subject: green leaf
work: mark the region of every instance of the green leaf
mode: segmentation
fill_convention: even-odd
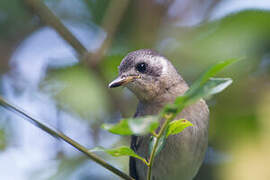
[[[183,131],[186,127],[192,126],[194,125],[190,122],[184,119],[179,119],[181,120],[175,120],[169,123],[168,128],[166,135],[167,138],[170,135],[174,135],[179,133]]]
[[[208,98],[212,95],[220,92],[230,85],[232,83],[232,79],[228,78],[213,78],[211,77],[217,74],[217,73],[229,65],[241,59],[233,58],[233,59],[229,59],[225,61],[218,62],[218,63],[212,66],[197,80],[193,83],[188,91],[182,96],[177,97],[174,103],[175,104],[172,104],[166,105],[162,112],[162,115],[167,114],[165,113],[172,114],[176,114],[180,112],[184,107],[193,103],[202,98]]]
[[[210,78],[205,84],[192,91],[192,93],[187,92],[184,96],[177,99],[178,101],[178,103],[182,101],[182,103],[184,103],[187,105],[191,104],[202,98],[208,98],[212,95],[216,94],[222,91],[226,88],[232,83],[232,79],[230,78]]]
[[[128,123],[128,119],[124,119],[119,122],[120,123],[114,124],[103,124],[101,127],[106,130],[114,134],[123,135],[132,135],[133,133],[129,127]]]
[[[210,96],[218,93],[222,91],[230,85],[233,81],[231,78],[210,78],[210,79],[205,85],[203,91],[201,91],[202,95],[201,96],[208,98]]]
[[[224,60],[226,61],[221,61],[212,66],[206,70],[206,72],[197,80],[193,83],[190,89],[197,89],[195,88],[201,86],[206,83],[209,79],[210,78],[216,75],[216,74],[222,70],[226,67],[230,65],[235,62],[239,61],[241,59],[237,58],[231,58],[233,59]]]
[[[224,61],[218,63],[209,68],[199,79],[194,82],[190,88],[183,96],[176,98],[175,103],[176,105],[183,104],[183,103],[190,104],[196,101],[201,98],[209,97],[210,95],[218,93],[225,89],[227,86],[231,84],[232,80],[229,78],[212,78],[212,76],[216,75],[216,74],[227,66],[239,60],[240,59],[233,58],[235,59],[231,59]]]
[[[164,135],[162,135],[159,140],[154,156],[154,157],[160,153],[160,152],[163,148],[166,142],[166,136]],[[149,146],[149,155],[151,155],[152,151],[157,140],[157,139],[155,136],[151,136]]]
[[[125,156],[129,156],[139,159],[145,163],[147,164],[147,161],[142,157],[135,153],[133,150],[126,146],[123,146],[119,147],[110,149],[106,149],[102,147],[96,147],[92,149],[88,150],[92,152],[102,151],[100,152],[105,152],[110,155],[116,157]]]
[[[159,124],[158,118],[155,116],[144,116],[146,117],[142,117],[133,119],[128,119],[128,123],[131,130],[134,134],[139,135],[145,135],[151,132],[152,132],[158,128]]]
[[[123,135],[130,135],[134,134],[139,135],[144,135],[154,131],[159,126],[159,122],[156,116],[147,116],[143,117],[135,118],[130,118],[121,120],[118,124],[104,124],[103,123],[102,128],[114,134]]]

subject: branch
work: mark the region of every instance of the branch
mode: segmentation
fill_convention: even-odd
[[[65,26],[57,16],[40,0],[24,0],[25,4],[33,10],[40,18],[43,22],[52,27],[58,32],[66,42],[71,45],[76,52],[79,57],[79,60],[88,66],[95,74],[99,78],[101,82],[107,82],[103,74],[100,69],[96,67],[96,64],[103,58],[104,54],[111,44],[112,38],[124,12],[128,4],[129,0],[113,1],[111,3],[103,21],[103,25],[106,32],[107,29],[107,36],[103,44],[99,50],[94,54],[87,52],[87,49],[81,43]],[[42,124],[14,106],[9,104],[0,97],[0,105],[1,103],[8,109],[14,111],[22,115],[28,119],[32,123],[43,130],[55,137],[60,138],[70,144],[77,149],[85,154],[93,160],[107,169],[125,179],[133,180],[133,178],[124,173],[110,165],[98,157],[94,154],[87,151],[87,149],[63,134],[51,129],[48,127]],[[112,92],[108,91],[111,99],[110,102],[115,105],[119,107],[121,103],[117,102],[120,100]],[[113,12],[117,12],[116,14],[112,14]],[[92,64],[89,59],[94,62]],[[112,3],[116,1],[118,3]]]
[[[84,47],[82,43],[71,33],[61,21],[42,1],[38,0],[24,0],[26,5],[30,7],[40,18],[44,23],[54,28],[68,44],[70,44],[81,58],[80,60],[85,61],[89,56],[91,60],[90,65],[94,68],[103,57],[107,50],[111,45],[112,40],[118,26],[129,3],[129,0],[123,0],[111,1],[103,19],[101,27],[107,32],[107,36],[102,45],[97,52],[93,54],[87,51],[86,47]]]
[[[79,57],[79,60],[85,65],[93,71],[100,82],[104,82],[104,87],[107,87],[107,84],[105,84],[107,81],[100,69],[97,65],[103,57],[106,51],[110,47],[113,37],[113,36],[124,12],[128,6],[129,0],[123,0],[111,1],[102,23],[103,27],[107,32],[107,36],[105,40],[99,50],[95,53],[87,52],[87,48],[83,46],[77,38],[71,33],[54,13],[40,0],[24,0],[25,4],[33,10],[40,18],[43,22],[55,29],[55,30],[67,43],[71,45],[76,52]],[[112,91],[107,90],[111,102],[111,107],[115,107],[116,109],[120,110],[124,108],[120,102],[120,98]],[[114,11],[117,14],[113,14]]]
[[[91,159],[105,168],[110,171],[116,174],[126,180],[135,180],[129,176],[128,175],[109,164],[97,156],[93,153],[89,151],[88,150],[88,149],[72,139],[67,136],[66,135],[51,128],[37,120],[33,118],[22,110],[14,105],[13,105],[4,99],[0,96],[0,105],[7,109],[8,110],[16,113],[22,116],[31,123],[35,126],[41,129],[49,134],[54,137],[62,140],[66,142],[78,150],[83,153]]]
[[[129,3],[129,0],[119,0],[115,1],[111,1],[102,21],[101,27],[107,32],[106,38],[103,43],[102,45],[97,52],[93,54],[90,57],[91,62],[90,62],[92,67],[95,67],[100,61],[106,53],[106,52],[110,47],[117,28]]]
[[[65,40],[74,48],[79,55],[83,56],[87,51],[87,50],[81,43],[65,26],[60,20],[60,19],[56,17],[52,11],[42,2],[39,0],[24,0],[27,6],[31,7],[34,12],[35,13],[39,16],[42,21],[55,29],[62,37]]]

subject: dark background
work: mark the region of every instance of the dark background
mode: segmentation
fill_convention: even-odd
[[[131,51],[143,48],[153,48],[169,58],[190,85],[208,66],[222,60],[235,57],[244,59],[223,71],[219,76],[233,78],[233,84],[223,92],[208,101],[211,113],[209,144],[209,150],[204,165],[197,178],[211,180],[270,179],[269,164],[270,110],[270,0],[135,0],[42,0],[57,17],[56,21],[37,0],[0,0],[0,91],[1,95],[27,112],[90,148],[99,145],[106,147],[129,144],[129,139],[110,134],[102,130],[99,126],[104,122],[116,122],[122,117],[131,117],[135,111],[137,100],[127,89],[107,89],[108,83],[117,76],[117,67],[124,56]],[[33,179],[119,179],[117,177],[85,157],[70,146],[51,137],[14,114],[0,107],[0,179],[14,179],[18,180]],[[104,159],[127,172],[128,158],[114,158],[100,154]],[[70,37],[59,23],[59,19],[74,35],[75,40]]]

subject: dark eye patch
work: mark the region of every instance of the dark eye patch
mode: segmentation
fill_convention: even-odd
[[[139,71],[141,73],[145,73],[147,70],[148,64],[147,64],[143,62],[141,63],[136,64],[136,67],[135,67],[137,71]]]
[[[135,66],[136,71],[140,72],[141,73],[146,74],[148,75],[157,77],[161,75],[162,71],[162,66],[160,65],[151,66],[144,62],[139,62],[141,63],[137,63]]]
[[[157,77],[159,77],[161,75],[162,71],[162,66],[156,66],[150,67],[149,65],[149,69],[148,67],[145,73],[152,76]]]

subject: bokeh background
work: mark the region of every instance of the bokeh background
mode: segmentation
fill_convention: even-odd
[[[270,0],[107,0],[0,0],[0,94],[11,102],[45,123],[61,131],[89,148],[96,146],[112,147],[129,143],[129,139],[110,134],[101,129],[100,125],[105,122],[116,122],[123,117],[131,117],[135,111],[137,100],[127,89],[108,89],[107,85],[117,74],[117,67],[122,59],[128,52],[143,48],[153,48],[168,57],[190,85],[209,65],[233,57],[245,59],[223,71],[219,76],[233,78],[234,82],[228,89],[208,101],[211,113],[210,117],[209,148],[204,164],[196,179],[219,180],[252,180],[256,179],[265,180],[270,179],[270,130]],[[87,179],[98,180],[119,178],[88,159],[70,146],[53,138],[15,114],[0,108],[0,179],[10,180],[49,179],[82,180]],[[118,168],[128,171],[128,158],[114,158],[101,154],[99,155]]]

